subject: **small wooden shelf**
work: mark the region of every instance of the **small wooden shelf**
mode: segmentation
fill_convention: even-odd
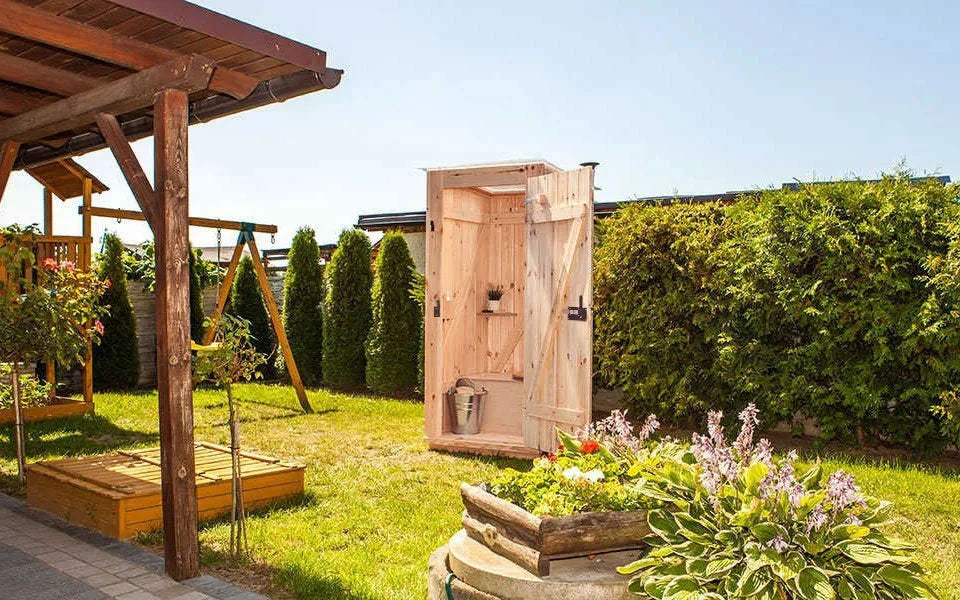
[[[503,311],[491,312],[481,311],[477,313],[479,316],[496,317],[500,317],[517,316],[518,313],[514,312],[501,312]]]

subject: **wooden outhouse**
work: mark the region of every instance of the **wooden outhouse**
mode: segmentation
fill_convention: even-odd
[[[556,428],[571,430],[589,423],[591,413],[592,326],[593,167],[563,171],[543,160],[485,165],[427,169],[425,372],[425,426],[428,445],[435,449],[528,457],[556,449]],[[446,395],[462,377],[487,390],[481,401],[479,433],[454,434],[452,409]],[[487,309],[487,292],[492,288],[503,288],[501,306],[492,312]]]

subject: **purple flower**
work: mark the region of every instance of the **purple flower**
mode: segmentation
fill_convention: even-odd
[[[753,447],[753,440],[756,428],[759,422],[758,418],[759,412],[755,404],[751,403],[739,414],[739,419],[741,423],[741,430],[734,444],[734,448],[738,457],[741,461],[745,461],[749,460]]]
[[[765,464],[772,469],[773,465],[772,455],[773,449],[772,444],[765,438],[761,438],[753,449],[753,460]]]
[[[725,444],[723,425],[722,424],[723,413],[719,411],[710,411],[708,414],[708,436],[715,446],[721,446]]]
[[[773,549],[779,553],[783,553],[791,547],[784,539],[782,535],[779,534],[775,537],[767,542],[766,546]]]
[[[628,420],[626,411],[614,410],[608,417],[590,424],[576,432],[575,437],[581,441],[589,439],[601,441],[613,447],[628,450],[638,450],[659,427],[659,423],[655,415],[650,415],[638,433],[634,435],[633,426]]]
[[[862,506],[865,504],[859,488],[855,482],[855,478],[851,475],[847,474],[840,469],[831,475],[828,481],[827,488],[827,498],[832,504],[835,511],[841,511],[851,506]]]
[[[637,436],[641,442],[645,442],[660,428],[660,424],[655,414],[649,414]]]
[[[822,529],[826,524],[828,520],[827,514],[823,511],[822,507],[818,505],[809,513],[806,520],[807,528],[807,532],[810,533]]]

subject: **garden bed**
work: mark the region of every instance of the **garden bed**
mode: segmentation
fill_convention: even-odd
[[[549,575],[551,560],[638,548],[643,545],[642,539],[651,533],[647,520],[647,510],[596,512],[589,512],[560,517],[539,517],[510,502],[492,494],[482,487],[463,483],[461,487],[461,496],[465,509],[462,518],[463,527],[470,537],[533,573],[542,576]]]
[[[78,399],[63,397],[55,397],[52,403],[38,406],[22,407],[21,412],[25,423],[80,416],[94,413],[94,403],[86,402],[82,399]],[[15,422],[15,412],[13,408],[0,409],[0,425],[11,424]]]

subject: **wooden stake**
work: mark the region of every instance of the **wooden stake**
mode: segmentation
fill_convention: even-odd
[[[87,250],[82,256],[81,269],[85,272],[89,272],[91,266],[92,226],[92,221],[89,211],[92,201],[92,178],[84,177],[82,186],[83,192],[82,206],[84,210],[82,218],[82,228],[83,236],[86,240]],[[93,364],[92,341],[88,340],[86,346],[82,376],[82,382],[84,401],[88,403],[93,403]]]
[[[11,368],[12,380],[11,384],[15,416],[15,439],[18,470],[18,484],[21,489],[25,486],[25,472],[26,467],[25,460],[25,435],[21,401],[20,396],[19,365],[19,361],[14,361]]]
[[[168,89],[157,94],[154,106],[154,132],[155,186],[158,203],[155,233],[156,253],[156,323],[158,358],[157,379],[160,413],[162,509],[166,574],[178,581],[199,575],[199,546],[197,534],[198,508],[195,475],[189,313],[188,228],[188,150],[187,146],[188,102],[186,93]]]
[[[251,234],[246,241],[250,249],[253,266],[259,280],[265,303],[280,347],[284,357],[286,367],[290,375],[292,383],[304,412],[309,413],[313,412],[306,395],[304,387],[284,329],[281,317],[271,290],[265,269],[263,265],[257,245]]]

